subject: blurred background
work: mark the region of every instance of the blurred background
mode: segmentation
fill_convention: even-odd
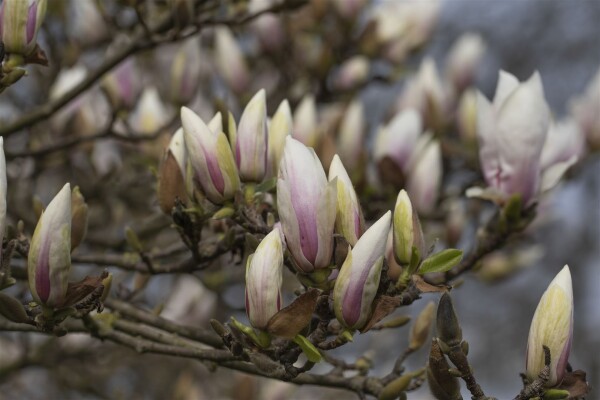
[[[80,277],[98,268],[79,254],[130,254],[123,227],[132,226],[151,251],[172,247],[178,239],[156,202],[156,171],[163,152],[177,126],[178,107],[185,103],[207,121],[217,110],[230,110],[238,117],[251,95],[263,86],[267,90],[269,116],[284,97],[293,105],[295,123],[307,118],[298,110],[311,94],[324,137],[335,137],[348,102],[358,99],[364,106],[364,125],[361,145],[371,154],[379,126],[386,123],[408,91],[407,87],[426,58],[433,58],[446,87],[453,78],[448,66],[449,52],[465,32],[479,35],[483,49],[465,83],[492,98],[500,68],[524,81],[538,70],[555,120],[577,115],[578,98],[600,96],[600,60],[600,1],[486,0],[396,1],[429,10],[421,25],[423,39],[404,49],[387,47],[383,55],[369,48],[369,24],[385,2],[314,0],[302,8],[278,15],[268,14],[247,24],[234,24],[230,32],[217,23],[232,12],[249,13],[271,5],[268,1],[198,2],[209,21],[194,41],[171,42],[164,34],[155,34],[155,44],[135,54],[45,122],[5,135],[4,147],[7,156],[9,224],[22,220],[31,234],[36,222],[35,205],[47,204],[66,180],[79,186],[91,208],[87,241],[75,252],[73,274]],[[466,337],[470,344],[469,360],[485,393],[506,400],[520,391],[530,321],[542,292],[565,263],[571,267],[575,299],[574,334],[571,365],[586,372],[593,387],[600,381],[600,291],[600,139],[589,139],[588,151],[554,191],[540,201],[537,220],[503,250],[490,255],[479,272],[467,275],[452,296]],[[0,333],[0,399],[86,398],[133,399],[263,399],[356,398],[352,393],[317,387],[301,387],[210,367],[190,360],[143,355],[77,334],[54,338],[18,333]],[[140,20],[151,25],[178,1],[123,1],[49,0],[47,16],[37,41],[49,59],[49,67],[28,66],[28,75],[0,95],[0,128],[48,101],[59,97],[90,76],[142,30]],[[115,275],[115,295],[126,295],[140,286],[146,288],[130,300],[138,305],[162,310],[162,316],[187,324],[206,327],[209,318],[225,320],[232,314],[244,319],[243,281],[239,282],[239,264],[192,274],[162,275],[148,279],[108,266]],[[373,374],[382,375],[392,368],[396,356],[406,347],[408,327],[356,336],[354,342],[332,353],[349,362],[365,355],[374,361]],[[477,172],[446,173],[439,208],[450,217],[479,212],[477,219],[462,223],[456,246],[468,250],[480,219],[490,215],[470,203],[450,201],[466,183],[478,182]],[[450,222],[432,212],[425,213],[426,232],[445,241]],[[465,149],[473,150],[472,143],[457,131],[455,117],[459,97],[450,90],[449,131]],[[414,316],[438,295],[426,294],[413,306],[396,312]],[[418,369],[427,361],[427,351],[422,349],[407,360],[408,369]],[[408,395],[410,400],[433,399],[426,386]],[[379,172],[371,164],[361,186],[368,187]],[[367,74],[362,59],[344,70],[342,62],[359,55],[368,59]],[[600,127],[600,101],[591,105],[594,126]],[[10,293],[27,300],[26,285],[11,288]],[[319,153],[326,166],[331,150],[321,143]],[[402,9],[389,30],[406,22]],[[25,353],[37,355],[22,363],[14,363]],[[52,145],[68,143],[64,149],[54,152]],[[318,366],[314,372],[327,372],[328,366]],[[365,210],[373,218],[382,210]],[[185,13],[177,23],[187,24]],[[450,156],[443,166],[455,164]],[[229,277],[238,283],[224,285]],[[378,203],[394,205],[387,198]],[[217,267],[230,261],[219,259]],[[459,59],[459,67],[470,61]]]

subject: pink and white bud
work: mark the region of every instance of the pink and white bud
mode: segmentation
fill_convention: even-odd
[[[402,265],[408,265],[411,260],[413,246],[418,252],[421,259],[425,256],[425,245],[419,217],[414,209],[406,190],[401,190],[398,195],[393,214],[393,248],[395,260]]]
[[[169,111],[161,100],[160,95],[156,87],[147,87],[144,90],[135,109],[130,117],[130,124],[134,131],[142,135],[146,136],[155,134],[167,124],[170,118]]]
[[[39,29],[45,17],[47,2],[46,0],[4,0],[0,6],[0,40],[3,42],[6,53],[27,56],[31,54],[35,48]]]
[[[54,198],[42,214],[38,222],[31,241],[28,256],[28,274],[30,290],[35,301],[48,307],[60,307],[64,300],[68,285],[68,277],[71,265],[71,190],[68,182]]]
[[[363,234],[354,247],[349,251],[336,280],[333,292],[334,304],[334,310],[336,317],[341,324],[350,329],[361,329],[368,321],[372,313],[372,305],[379,286],[381,273],[388,235],[390,230],[391,218],[391,213],[389,210]]]
[[[600,149],[600,115],[598,111],[600,108],[600,67],[592,79],[589,83],[584,93],[571,101],[570,106],[571,113],[584,133],[590,146],[596,150]]]
[[[344,91],[350,90],[359,86],[366,82],[369,75],[370,65],[369,59],[365,56],[359,55],[351,58],[342,63],[333,76],[333,80],[332,84],[336,89]]]
[[[246,89],[250,81],[248,69],[244,56],[229,27],[221,26],[215,30],[215,55],[218,72],[230,88],[236,93],[241,93]]]
[[[240,188],[240,182],[234,158],[227,138],[223,132],[219,130],[212,131],[202,120],[198,115],[188,108],[182,106],[181,117],[184,133],[185,146],[193,175],[192,178],[194,182],[210,201],[216,204],[221,204],[228,200],[232,199],[235,193]],[[220,113],[214,120],[219,121]]]
[[[201,70],[199,66],[202,61],[200,51],[200,43],[194,39],[190,39],[180,47],[175,56],[171,68],[171,73],[170,94],[171,100],[180,105],[189,103],[195,97],[199,82]]]
[[[408,172],[409,163],[416,147],[419,138],[423,130],[421,115],[415,109],[409,108],[396,114],[386,126],[380,128],[376,138],[374,149],[374,157],[377,163],[386,156],[392,159],[396,164],[404,173]]]
[[[6,166],[6,162],[4,150],[3,145],[3,137],[0,137],[0,263],[2,263],[2,243],[6,229],[6,223],[7,203],[6,199],[7,195],[7,185]]]
[[[543,346],[548,346],[551,355],[550,378],[545,386],[551,387],[560,384],[566,372],[573,334],[573,296],[571,276],[569,267],[565,266],[552,281],[542,296],[533,317],[530,329],[527,347],[526,366],[527,377],[531,380],[535,379],[545,367]]]
[[[513,76],[505,72],[501,71],[493,103],[491,103],[480,93],[478,97],[478,121],[479,155],[486,183],[501,195],[507,197],[517,193],[521,195],[524,204],[530,204],[539,192],[541,184],[541,167],[540,158],[549,126],[550,115],[549,108],[545,100],[541,79],[537,71],[527,82],[521,83]]]
[[[284,249],[279,228],[275,227],[267,236],[265,236],[258,246],[255,253],[248,257],[246,268],[246,288],[245,297],[246,311],[249,319],[252,326],[258,329],[265,330],[269,321],[282,307],[282,298],[281,293]]]
[[[283,100],[280,104],[275,113],[270,121],[268,128],[269,139],[268,139],[270,175],[275,177],[279,170],[279,166],[284,150],[286,138],[292,134],[293,122],[291,110],[288,100]]]
[[[331,182],[337,178],[337,207],[335,228],[336,232],[342,235],[350,245],[354,246],[363,233],[365,228],[365,223],[359,201],[349,176],[339,156],[335,154],[330,165],[328,179]]]
[[[113,108],[120,109],[130,110],[134,108],[141,92],[136,65],[134,58],[129,57],[118,65],[115,69],[102,80],[102,87],[108,97]]]
[[[79,43],[90,44],[97,44],[109,36],[109,32],[107,24],[99,10],[97,2],[89,1],[74,1],[69,3],[69,23],[67,26],[71,38]]]
[[[424,134],[421,139],[423,143],[423,150],[414,152],[417,153],[411,162],[407,185],[407,190],[417,210],[421,213],[427,214],[433,212],[436,206],[441,186],[443,174],[442,158],[440,142],[436,140],[432,140],[430,134]]]
[[[434,129],[438,127],[442,124],[445,117],[447,96],[436,66],[434,60],[428,57],[421,62],[417,76],[407,81],[405,88],[398,100],[396,106],[398,110],[409,108],[415,108],[420,112],[427,127]]]
[[[251,28],[256,34],[263,48],[268,51],[275,51],[281,48],[285,40],[285,31],[281,20],[279,16],[273,13],[264,13],[254,20],[251,24]],[[251,0],[249,4],[249,12],[254,13],[259,12],[273,6],[273,0]]]
[[[339,136],[337,148],[339,155],[341,159],[352,173],[361,167],[361,161],[363,157],[365,144],[364,142],[365,126],[364,107],[361,101],[357,99],[350,103],[343,116],[339,130]]]
[[[247,105],[242,115],[235,135],[235,139],[232,143],[234,150],[235,158],[241,180],[245,182],[261,182],[264,178],[267,170],[268,150],[267,116],[266,107],[266,94],[264,89],[260,89],[254,96]]]
[[[486,50],[485,43],[480,35],[473,33],[465,33],[458,38],[451,48],[446,60],[446,77],[453,85],[455,90],[459,93],[472,84],[475,76],[476,70]]]
[[[308,147],[317,148],[320,143],[320,132],[317,121],[317,109],[314,96],[308,93],[301,101],[294,112],[293,118],[294,126],[292,134],[293,138],[299,141]]]
[[[297,140],[287,137],[284,152],[281,162],[277,185],[277,207],[288,247],[297,267],[301,272],[310,273],[316,269],[328,267],[331,263],[333,247],[333,235],[336,216],[337,181],[328,182],[321,163],[313,149],[307,147]]]

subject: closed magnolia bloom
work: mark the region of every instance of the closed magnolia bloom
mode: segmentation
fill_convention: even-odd
[[[209,200],[216,204],[221,204],[228,200],[232,199],[240,184],[239,178],[234,158],[226,135],[218,130],[213,131],[206,125],[198,115],[188,108],[182,106],[181,117],[184,133],[185,147],[193,176],[189,176]]]
[[[572,342],[573,328],[573,298],[571,277],[569,267],[565,266],[553,280],[542,296],[533,317],[528,337],[526,370],[529,380],[535,379],[545,366],[543,346],[549,347],[551,357],[550,376],[546,386],[550,387],[558,385],[562,380],[565,374]]]
[[[69,3],[69,24],[68,26],[70,37],[79,43],[92,44],[97,44],[109,36],[109,31],[106,23],[95,2],[87,1],[75,1]]]
[[[419,253],[420,258],[424,258],[425,246],[422,229],[420,223],[416,210],[414,210],[410,198],[405,190],[401,190],[397,198],[394,210],[393,219],[393,247],[395,260],[402,265],[410,264],[412,252],[414,246]]]
[[[3,240],[6,228],[6,224],[7,202],[6,203],[7,189],[6,163],[3,145],[3,137],[0,137],[0,264],[2,261],[2,248],[1,244]]]
[[[186,201],[188,191],[186,185],[187,153],[185,147],[183,128],[179,128],[174,134],[164,155],[159,168],[158,189],[158,198],[160,207],[165,214],[170,215],[177,198],[184,202]]]
[[[374,149],[374,157],[377,162],[381,161],[384,157],[388,157],[406,174],[408,170],[409,163],[423,129],[421,116],[415,109],[409,108],[396,114],[386,126],[380,128],[376,138]]]
[[[170,98],[177,104],[185,104],[191,101],[195,97],[198,86],[201,70],[198,66],[201,63],[200,44],[197,40],[191,39],[179,48],[173,60],[171,67],[171,71]]]
[[[118,65],[111,73],[105,76],[102,81],[102,87],[114,109],[121,109],[130,110],[134,108],[141,91],[134,58],[129,57]]]
[[[600,109],[600,67],[586,88],[585,92],[570,102],[570,111],[584,133],[590,146],[596,150],[600,149],[600,118],[598,112]]]
[[[344,114],[339,131],[339,138],[337,147],[339,156],[351,172],[353,172],[360,167],[360,163],[364,148],[365,119],[364,114],[364,108],[362,102],[357,99],[350,103]]]
[[[400,110],[407,108],[416,108],[421,114],[426,126],[433,129],[439,126],[443,121],[446,105],[446,93],[440,77],[434,60],[430,58],[425,58],[421,63],[419,70],[416,76],[408,80],[402,93],[397,102],[397,109]]]
[[[301,272],[310,273],[316,269],[328,267],[331,263],[331,259],[333,248],[333,235],[336,216],[336,193],[337,181],[328,182],[320,161],[313,149],[307,147],[295,139],[287,137],[277,183],[277,207],[288,247],[297,267]]]
[[[335,154],[331,163],[328,177],[330,182],[337,178],[337,208],[335,228],[336,232],[342,235],[350,245],[354,246],[364,231],[365,223],[361,208],[355,191],[347,172],[338,155]]]
[[[72,219],[71,208],[71,186],[67,183],[45,209],[38,222],[31,241],[28,256],[28,276],[30,290],[35,301],[48,307],[60,307],[64,300],[68,285],[68,277],[71,265],[71,223]]]
[[[365,56],[359,55],[361,56],[355,56],[342,63],[335,73],[333,77],[332,85],[339,90],[350,90],[366,82],[369,75],[370,67],[369,59]]]
[[[269,51],[275,51],[281,48],[285,40],[286,35],[282,20],[277,14],[271,13],[264,13],[257,18],[250,24],[251,28],[256,34],[264,50]],[[248,7],[251,13],[256,13],[273,6],[274,2],[273,0],[250,0]]]
[[[570,162],[577,161],[583,154],[585,150],[585,138],[583,133],[577,123],[571,117],[566,119],[551,123],[541,155],[541,169],[545,170],[559,163]]]
[[[0,38],[4,45],[5,51],[10,54],[20,54],[27,57],[35,49],[38,32],[45,16],[47,4],[47,0],[4,0],[0,6]]]
[[[261,182],[264,178],[267,170],[268,142],[266,104],[266,97],[265,90],[261,89],[250,101],[245,108],[236,131],[231,132],[232,145],[234,149],[235,159],[239,172],[240,179],[245,182]]]
[[[169,111],[161,100],[160,95],[156,87],[147,87],[142,93],[137,105],[130,118],[131,125],[136,132],[142,135],[151,135],[156,134],[157,131],[165,127],[169,119]]]
[[[286,138],[292,134],[293,123],[291,109],[288,101],[283,99],[272,118],[269,124],[268,130],[269,140],[268,138],[270,176],[276,176],[279,170],[279,166],[284,150]]]
[[[265,330],[270,319],[274,315],[281,309],[282,303],[281,293],[283,262],[283,254],[284,250],[281,233],[278,227],[276,227],[266,236],[265,236],[258,246],[255,253],[248,258],[246,268],[246,291],[245,295],[246,307],[246,311],[251,324],[254,328]]]
[[[341,324],[350,329],[361,329],[368,321],[372,313],[372,305],[379,286],[380,278],[385,250],[391,222],[391,214],[389,210],[363,234],[354,247],[349,251],[336,280],[333,292],[334,302],[334,310],[336,317]]]
[[[294,125],[292,134],[293,138],[299,141],[309,147],[316,148],[320,143],[320,133],[317,121],[317,110],[314,96],[308,93],[302,100],[294,111],[293,119]]]
[[[236,93],[241,93],[246,89],[250,81],[248,69],[244,56],[230,29],[224,26],[215,29],[215,59],[218,72],[230,88]]]
[[[407,191],[411,198],[416,210],[422,213],[431,213],[436,206],[439,195],[443,174],[442,158],[440,142],[431,138],[431,134],[424,134],[420,141],[423,143],[420,152],[418,143],[415,157],[410,168],[407,186]]]
[[[486,183],[501,195],[506,197],[520,193],[524,204],[531,204],[541,187],[541,171],[540,158],[549,126],[549,109],[545,100],[541,79],[537,71],[527,82],[521,83],[512,75],[501,71],[493,103],[490,103],[480,92],[478,96],[478,123],[479,155]]]
[[[480,35],[473,33],[465,33],[458,38],[456,42],[452,45],[446,60],[446,76],[454,86],[455,90],[459,92],[463,90],[473,82],[475,75],[476,69],[484,54],[486,49],[485,43]]]
[[[468,143],[474,143],[477,139],[477,106],[478,98],[477,91],[473,89],[468,89],[461,94],[456,114],[456,121],[458,132],[462,140]]]

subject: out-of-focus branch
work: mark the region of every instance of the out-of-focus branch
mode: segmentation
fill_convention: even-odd
[[[243,25],[264,14],[292,10],[302,6],[308,2],[304,0],[285,0],[272,6],[256,12],[239,17],[225,19],[209,18],[198,18],[194,25],[194,29],[186,34],[178,34],[167,36],[160,40],[153,39],[154,36],[165,34],[176,25],[172,15],[166,16],[154,26],[149,27],[151,33],[150,38],[145,30],[139,29],[132,40],[127,45],[117,49],[111,57],[106,58],[102,64],[88,75],[83,81],[61,96],[44,104],[25,114],[13,122],[0,127],[0,136],[7,137],[25,128],[36,124],[49,118],[74,99],[97,83],[103,76],[127,58],[141,51],[151,49],[161,44],[179,41],[199,33],[202,27],[221,24],[232,25]]]

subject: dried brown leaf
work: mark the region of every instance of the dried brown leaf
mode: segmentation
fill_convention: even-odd
[[[373,306],[373,311],[370,319],[366,324],[360,331],[362,333],[369,331],[374,325],[390,314],[401,304],[401,298],[386,296],[382,295],[375,299]]]
[[[294,338],[303,328],[307,326],[311,319],[313,313],[315,309],[320,291],[316,289],[312,288],[297,298],[288,306],[282,309],[270,319],[267,325],[267,331],[273,335],[289,339]]]

